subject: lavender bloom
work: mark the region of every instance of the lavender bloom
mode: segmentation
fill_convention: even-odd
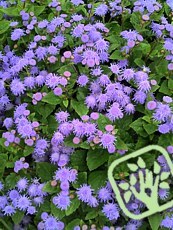
[[[173,2],[170,0],[166,0],[166,2],[171,9],[173,10]]]
[[[77,189],[77,193],[76,191],[79,200],[80,200],[86,203],[89,202],[92,196],[93,189],[90,189],[92,188],[88,185],[84,184],[85,185],[81,185],[81,187]]]
[[[108,203],[110,204],[106,204],[103,206],[103,210],[102,211],[106,217],[110,220],[117,220],[119,217],[119,211],[117,205],[113,203]]]
[[[70,200],[69,196],[66,196],[61,193],[59,195],[54,197],[53,200],[53,202],[57,207],[58,208],[62,210],[66,210],[70,205]]]
[[[95,14],[99,16],[105,16],[108,11],[108,6],[104,4],[100,4],[95,10]]]
[[[24,211],[30,206],[31,202],[28,197],[27,198],[24,194],[23,196],[21,195],[18,200],[17,206],[20,210]]]
[[[168,228],[171,229],[173,228],[173,217],[172,216],[170,217],[168,216],[164,219],[163,219],[160,225],[162,227]]]
[[[170,117],[171,113],[171,107],[170,109],[169,105],[166,104],[166,105],[162,103],[158,103],[157,107],[154,114],[153,113],[153,117],[155,120],[164,122]]]
[[[105,187],[104,187],[100,189],[99,188],[98,194],[98,198],[103,202],[105,202],[111,200],[111,197],[112,199],[111,193],[109,189]]]
[[[21,37],[25,35],[24,30],[22,29],[15,29],[11,34],[11,40],[15,41],[20,39]]]
[[[16,212],[14,207],[12,205],[8,205],[3,209],[4,215],[9,216],[15,215],[13,214]]]
[[[13,79],[10,86],[12,93],[16,96],[23,94],[26,89],[23,83],[18,79]]]
[[[79,79],[78,77],[77,83],[82,87],[86,86],[86,85],[88,82],[88,77],[87,76],[83,74],[84,75],[79,76]]]
[[[72,4],[74,4],[76,6],[81,5],[79,4],[83,4],[85,3],[81,0],[70,0]]]

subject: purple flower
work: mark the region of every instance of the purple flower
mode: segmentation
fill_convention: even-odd
[[[59,112],[55,114],[56,116],[56,120],[60,123],[66,122],[69,116],[69,113],[67,112],[62,111],[60,112]]]
[[[19,95],[23,94],[26,89],[23,83],[18,79],[13,79],[10,85],[10,88],[12,92],[15,96],[19,96]]]
[[[111,63],[111,66],[109,67],[112,72],[113,73],[118,75],[120,73],[120,69],[119,65],[115,63]]]
[[[39,46],[35,51],[35,53],[39,61],[44,59],[46,57],[47,53],[47,49],[45,47],[41,47]]]
[[[99,39],[95,42],[95,45],[98,52],[108,51],[109,46],[109,42],[105,41],[105,40],[101,38]]]
[[[56,207],[62,210],[67,210],[67,209],[70,205],[70,200],[69,196],[66,196],[61,193],[59,195],[54,197],[53,199],[53,203],[57,206]]]
[[[68,168],[62,168],[58,169],[55,173],[55,178],[56,180],[60,180],[61,182],[65,181],[69,181],[70,177],[70,169]]]
[[[119,211],[117,205],[113,203],[108,203],[107,205],[106,203],[103,207],[103,210],[102,211],[106,217],[110,220],[117,220],[119,216]]]
[[[23,211],[28,210],[26,209],[30,206],[31,202],[28,197],[24,196],[26,195],[21,195],[18,200],[17,205],[18,208]]]
[[[113,103],[113,104],[110,108],[109,110],[108,108],[108,113],[107,114],[108,118],[112,121],[115,121],[117,119],[123,118],[123,113],[121,109],[122,108],[120,108],[118,103]]]
[[[102,144],[103,148],[108,148],[110,146],[114,145],[115,141],[115,136],[114,136],[110,134],[103,134],[100,140],[101,142],[101,146]]]
[[[46,79],[46,83],[45,84],[50,88],[54,89],[60,82],[60,77],[54,74],[51,73],[47,75]]]
[[[173,228],[173,217],[172,216],[170,217],[168,216],[164,219],[163,219],[160,225],[162,226],[160,227],[163,227],[171,229]]]
[[[164,189],[159,189],[159,193],[157,194],[159,194],[159,198],[163,200],[167,199],[169,195],[169,194],[168,190]]]
[[[108,6],[104,4],[100,4],[95,10],[95,14],[99,16],[105,16],[108,11]]]
[[[26,189],[28,185],[28,180],[25,178],[21,178],[17,183],[17,187],[19,191],[22,191]]]
[[[135,112],[135,108],[133,104],[131,103],[130,103],[125,106],[125,110],[126,114],[133,114]]]
[[[170,117],[171,113],[171,107],[170,109],[169,105],[161,103],[158,103],[157,107],[154,114],[153,113],[153,118],[158,121],[163,122],[164,122]]]
[[[51,142],[53,145],[57,145],[63,143],[64,141],[64,137],[61,133],[57,131],[58,132],[55,132],[52,138]]]
[[[14,189],[8,192],[10,193],[8,195],[12,202],[14,199],[18,199],[19,197],[20,196],[18,191]]]
[[[144,81],[140,81],[138,84],[139,91],[140,90],[146,92],[148,92],[151,88],[150,84],[148,80],[142,80]]]
[[[157,107],[157,103],[154,101],[149,101],[147,104],[147,109],[149,110],[153,110]]]
[[[44,227],[44,229],[51,230],[59,229],[58,228],[58,223],[56,219],[54,217],[50,216],[45,220]]]
[[[15,29],[11,34],[11,40],[15,41],[20,39],[21,37],[25,35],[24,30],[22,29]]]
[[[144,92],[140,91],[136,91],[136,94],[135,92],[133,100],[138,103],[143,104],[145,103],[146,98],[146,94]]]
[[[8,129],[10,129],[12,127],[13,123],[13,119],[11,118],[5,118],[3,122],[3,126],[4,126]]]
[[[81,187],[77,189],[77,193],[76,191],[79,200],[80,200],[86,203],[89,202],[92,196],[93,189],[90,189],[92,188],[88,185],[84,184],[85,185],[81,185]]]
[[[77,38],[81,37],[84,31],[84,24],[79,24],[73,29],[72,34],[73,37]]]
[[[81,0],[70,0],[72,4],[73,3],[76,7],[77,6],[81,4],[83,4],[85,3]]]
[[[109,189],[105,187],[104,187],[100,189],[99,189],[98,193],[98,197],[102,202],[106,202],[110,200],[111,200],[112,196],[111,197],[111,193]]]
[[[170,129],[170,126],[167,124],[161,124],[160,126],[159,124],[158,131],[163,134],[169,133]]]
[[[8,205],[3,209],[4,215],[11,216],[16,212],[14,207],[12,205]]]
[[[24,85],[30,89],[33,89],[35,86],[35,78],[31,76],[27,77],[24,79]]]
[[[173,146],[171,145],[166,147],[168,148],[167,149],[168,153],[173,154]]]
[[[32,215],[36,213],[36,208],[33,206],[29,206],[27,209],[27,214],[28,214]]]
[[[173,10],[173,4],[172,0],[166,0],[166,2],[171,9]]]
[[[88,82],[88,77],[85,75],[83,74],[79,76],[77,82],[81,87],[87,86],[86,85]]]

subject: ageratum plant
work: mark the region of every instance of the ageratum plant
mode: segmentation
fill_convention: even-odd
[[[9,0],[0,2],[0,123],[1,127],[0,152],[0,229],[74,230],[99,229],[106,230],[135,229],[173,229],[173,208],[140,221],[129,219],[118,206],[116,198],[108,181],[107,174],[109,166],[114,160],[150,144],[157,144],[165,148],[172,158],[173,150],[173,98],[173,0],[116,0],[112,1],[68,0]],[[146,167],[150,167],[155,161],[161,168],[162,172],[167,170],[165,158],[154,153],[145,156]],[[172,180],[166,179],[168,186],[159,190],[159,199],[164,202],[171,199],[173,195],[171,188]],[[141,213],[146,207],[132,195],[128,204],[128,209],[136,213]],[[124,163],[115,173],[115,177],[120,183],[124,182],[129,174],[128,166]]]

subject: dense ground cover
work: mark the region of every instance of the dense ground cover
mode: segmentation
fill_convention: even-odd
[[[173,150],[173,112],[172,108],[173,78],[173,0],[162,1],[148,0],[84,1],[80,0],[26,0],[10,1],[0,1],[0,136],[0,229],[47,229],[58,230],[65,229],[69,230],[90,229],[118,229],[173,229],[173,210],[169,209],[152,217],[137,221],[127,217],[120,208],[108,180],[107,173],[110,164],[115,160],[134,151],[151,144],[157,144],[165,148],[172,158]],[[155,151],[144,156],[145,164],[150,168],[155,160],[163,172],[170,171],[163,156],[159,156]],[[158,190],[159,202],[164,203],[173,198],[173,193],[170,188],[173,181],[166,177],[166,183]],[[133,195],[127,199],[127,206],[130,211],[137,214],[142,213],[147,207]],[[127,180],[130,173],[126,163],[115,170],[114,177],[120,184]]]

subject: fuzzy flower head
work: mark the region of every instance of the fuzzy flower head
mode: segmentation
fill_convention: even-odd
[[[92,193],[93,191],[89,185],[83,184],[85,185],[82,185],[79,189],[78,187],[76,194],[77,192],[78,199],[86,203],[89,202],[92,196]]]

